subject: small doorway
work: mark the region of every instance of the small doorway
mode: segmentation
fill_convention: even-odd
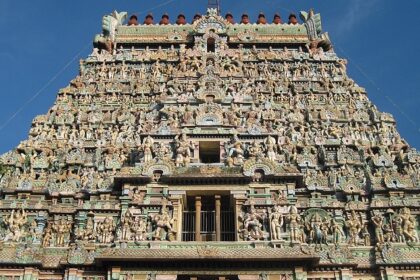
[[[199,146],[199,154],[200,162],[203,163],[220,163],[220,142],[218,141],[200,141]]]
[[[214,53],[215,51],[215,39],[211,37],[207,39],[207,52],[211,52]]]

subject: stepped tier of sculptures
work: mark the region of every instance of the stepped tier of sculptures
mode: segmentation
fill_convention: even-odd
[[[70,263],[90,263],[107,248],[144,247],[140,244],[158,242],[181,242],[182,220],[182,198],[170,192],[172,176],[183,179],[188,190],[188,178],[196,178],[196,172],[203,175],[200,182],[205,186],[208,173],[214,182],[234,176],[244,182],[244,192],[234,198],[238,202],[236,240],[250,243],[263,242],[268,249],[290,247],[307,254],[321,254],[323,259],[336,263],[347,259],[358,260],[348,249],[365,247],[370,264],[372,251],[383,262],[396,261],[406,246],[418,253],[418,229],[420,173],[420,154],[402,139],[390,114],[381,112],[370,102],[364,89],[347,76],[347,61],[338,57],[330,46],[309,36],[306,44],[263,45],[246,41],[231,46],[224,30],[228,23],[211,11],[190,28],[197,30],[192,43],[155,42],[149,45],[124,44],[118,40],[118,30],[132,28],[121,26],[124,16],[114,13],[111,19],[116,25],[98,38],[107,41],[107,48],[97,42],[91,55],[80,62],[80,74],[59,92],[56,101],[47,113],[34,118],[27,140],[23,141],[13,150],[1,156],[0,186],[2,198],[0,202],[1,213],[0,238],[3,247],[26,246],[14,256],[22,263],[38,258],[45,248],[61,248],[59,255]],[[200,142],[214,139],[220,142],[220,159],[209,164],[202,162],[199,155]],[[315,15],[311,15],[300,28],[309,28]],[[219,29],[211,27],[217,22]]]

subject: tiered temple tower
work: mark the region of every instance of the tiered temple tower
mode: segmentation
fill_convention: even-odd
[[[127,14],[115,12],[103,18],[103,33],[95,37],[95,47],[91,55],[80,62],[80,74],[58,93],[55,104],[47,113],[34,118],[28,139],[1,157],[0,244],[0,279],[139,280],[209,280],[376,279],[420,279],[420,249],[418,226],[420,211],[419,154],[398,135],[392,115],[380,112],[368,99],[365,90],[347,76],[345,59],[337,57],[326,33],[322,32],[320,14],[301,12],[303,24],[291,25],[229,24],[212,8],[205,16],[190,25],[123,25]]]

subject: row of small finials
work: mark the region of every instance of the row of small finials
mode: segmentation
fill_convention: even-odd
[[[145,16],[143,24],[146,25],[154,25],[154,16],[150,13]],[[177,16],[176,25],[183,25],[187,24],[185,15],[181,13]],[[159,23],[161,25],[166,25],[170,24],[170,16],[166,13],[163,14]],[[256,23],[259,24],[267,24],[267,20],[263,12],[259,12]],[[129,26],[134,26],[138,25],[138,18],[135,14],[131,15],[127,24]],[[294,25],[298,24],[297,16],[293,13],[291,13],[288,18],[288,24]],[[274,13],[272,24],[282,24],[283,22],[279,13]],[[242,14],[240,24],[251,24],[248,13],[247,13]],[[230,24],[235,24],[234,15],[229,12],[225,14],[225,18]],[[196,13],[193,18],[192,23],[200,19],[201,19],[202,15],[200,13]]]

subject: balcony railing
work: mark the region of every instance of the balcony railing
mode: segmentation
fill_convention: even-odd
[[[200,233],[202,241],[216,241],[216,213],[213,209],[213,211],[201,211],[200,215],[201,217],[201,224]],[[234,219],[233,211],[221,211],[220,221],[221,237],[221,241],[235,241]],[[195,219],[196,211],[183,211],[183,226],[182,241],[195,241]]]

